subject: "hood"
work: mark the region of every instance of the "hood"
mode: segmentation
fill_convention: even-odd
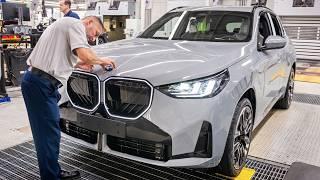
[[[148,81],[155,86],[194,79],[211,75],[223,70],[245,57],[249,54],[248,43],[214,42],[184,41],[145,39],[138,38],[131,40],[123,40],[96,46],[93,49],[99,57],[109,57],[115,60],[117,68],[110,72],[106,72],[99,67],[94,68],[94,73],[98,74],[101,79],[104,79],[110,76],[117,76],[144,79]]]

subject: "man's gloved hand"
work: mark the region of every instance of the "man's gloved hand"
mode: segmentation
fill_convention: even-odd
[[[103,69],[111,68],[111,70],[116,68],[116,66],[114,60],[109,58],[101,58],[101,59],[103,62],[101,65]]]
[[[116,68],[114,60],[113,60],[109,58],[101,58],[99,59],[103,62],[100,64],[102,68],[106,70],[109,69],[108,71],[110,71]],[[79,68],[86,71],[91,72],[93,69],[93,65],[88,64],[84,62],[80,59],[78,59],[78,61],[76,65],[75,64],[75,68]]]

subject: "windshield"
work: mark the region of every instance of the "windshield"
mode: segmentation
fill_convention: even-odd
[[[191,12],[188,12],[182,20],[177,29],[172,39],[175,40],[203,41],[242,42],[249,41],[251,38],[251,19],[252,14],[248,12],[219,11],[218,11],[195,11]],[[172,32],[174,27],[182,13],[183,12],[176,12],[167,14],[161,18],[148,28],[140,37],[141,38],[169,39],[169,37]]]
[[[173,13],[168,13],[166,14],[154,23],[139,36],[141,38],[145,38],[164,39],[168,39],[174,28],[178,20],[182,14],[184,12],[175,12]]]

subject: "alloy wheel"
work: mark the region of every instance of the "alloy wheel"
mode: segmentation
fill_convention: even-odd
[[[234,145],[233,143],[234,152],[233,150],[234,156],[234,168],[236,169],[240,169],[245,161],[249,150],[249,148],[251,141],[251,137],[253,126],[253,112],[251,106],[245,106],[242,110],[239,116],[238,120],[238,124],[237,124],[234,136]]]

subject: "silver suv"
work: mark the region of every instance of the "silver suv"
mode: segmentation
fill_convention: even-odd
[[[142,162],[160,166],[203,168],[213,168],[229,176],[237,176],[245,164],[252,137],[252,130],[261,122],[272,107],[289,108],[293,97],[295,67],[295,51],[277,16],[270,9],[256,6],[254,7],[211,7],[181,8],[170,11],[154,23],[136,38],[131,40],[123,40],[94,47],[97,54],[115,59],[118,67],[112,71],[106,71],[97,67],[92,72],[74,71],[68,82],[67,91],[70,101],[61,106],[61,128],[63,132],[77,141],[92,148],[111,154]]]

